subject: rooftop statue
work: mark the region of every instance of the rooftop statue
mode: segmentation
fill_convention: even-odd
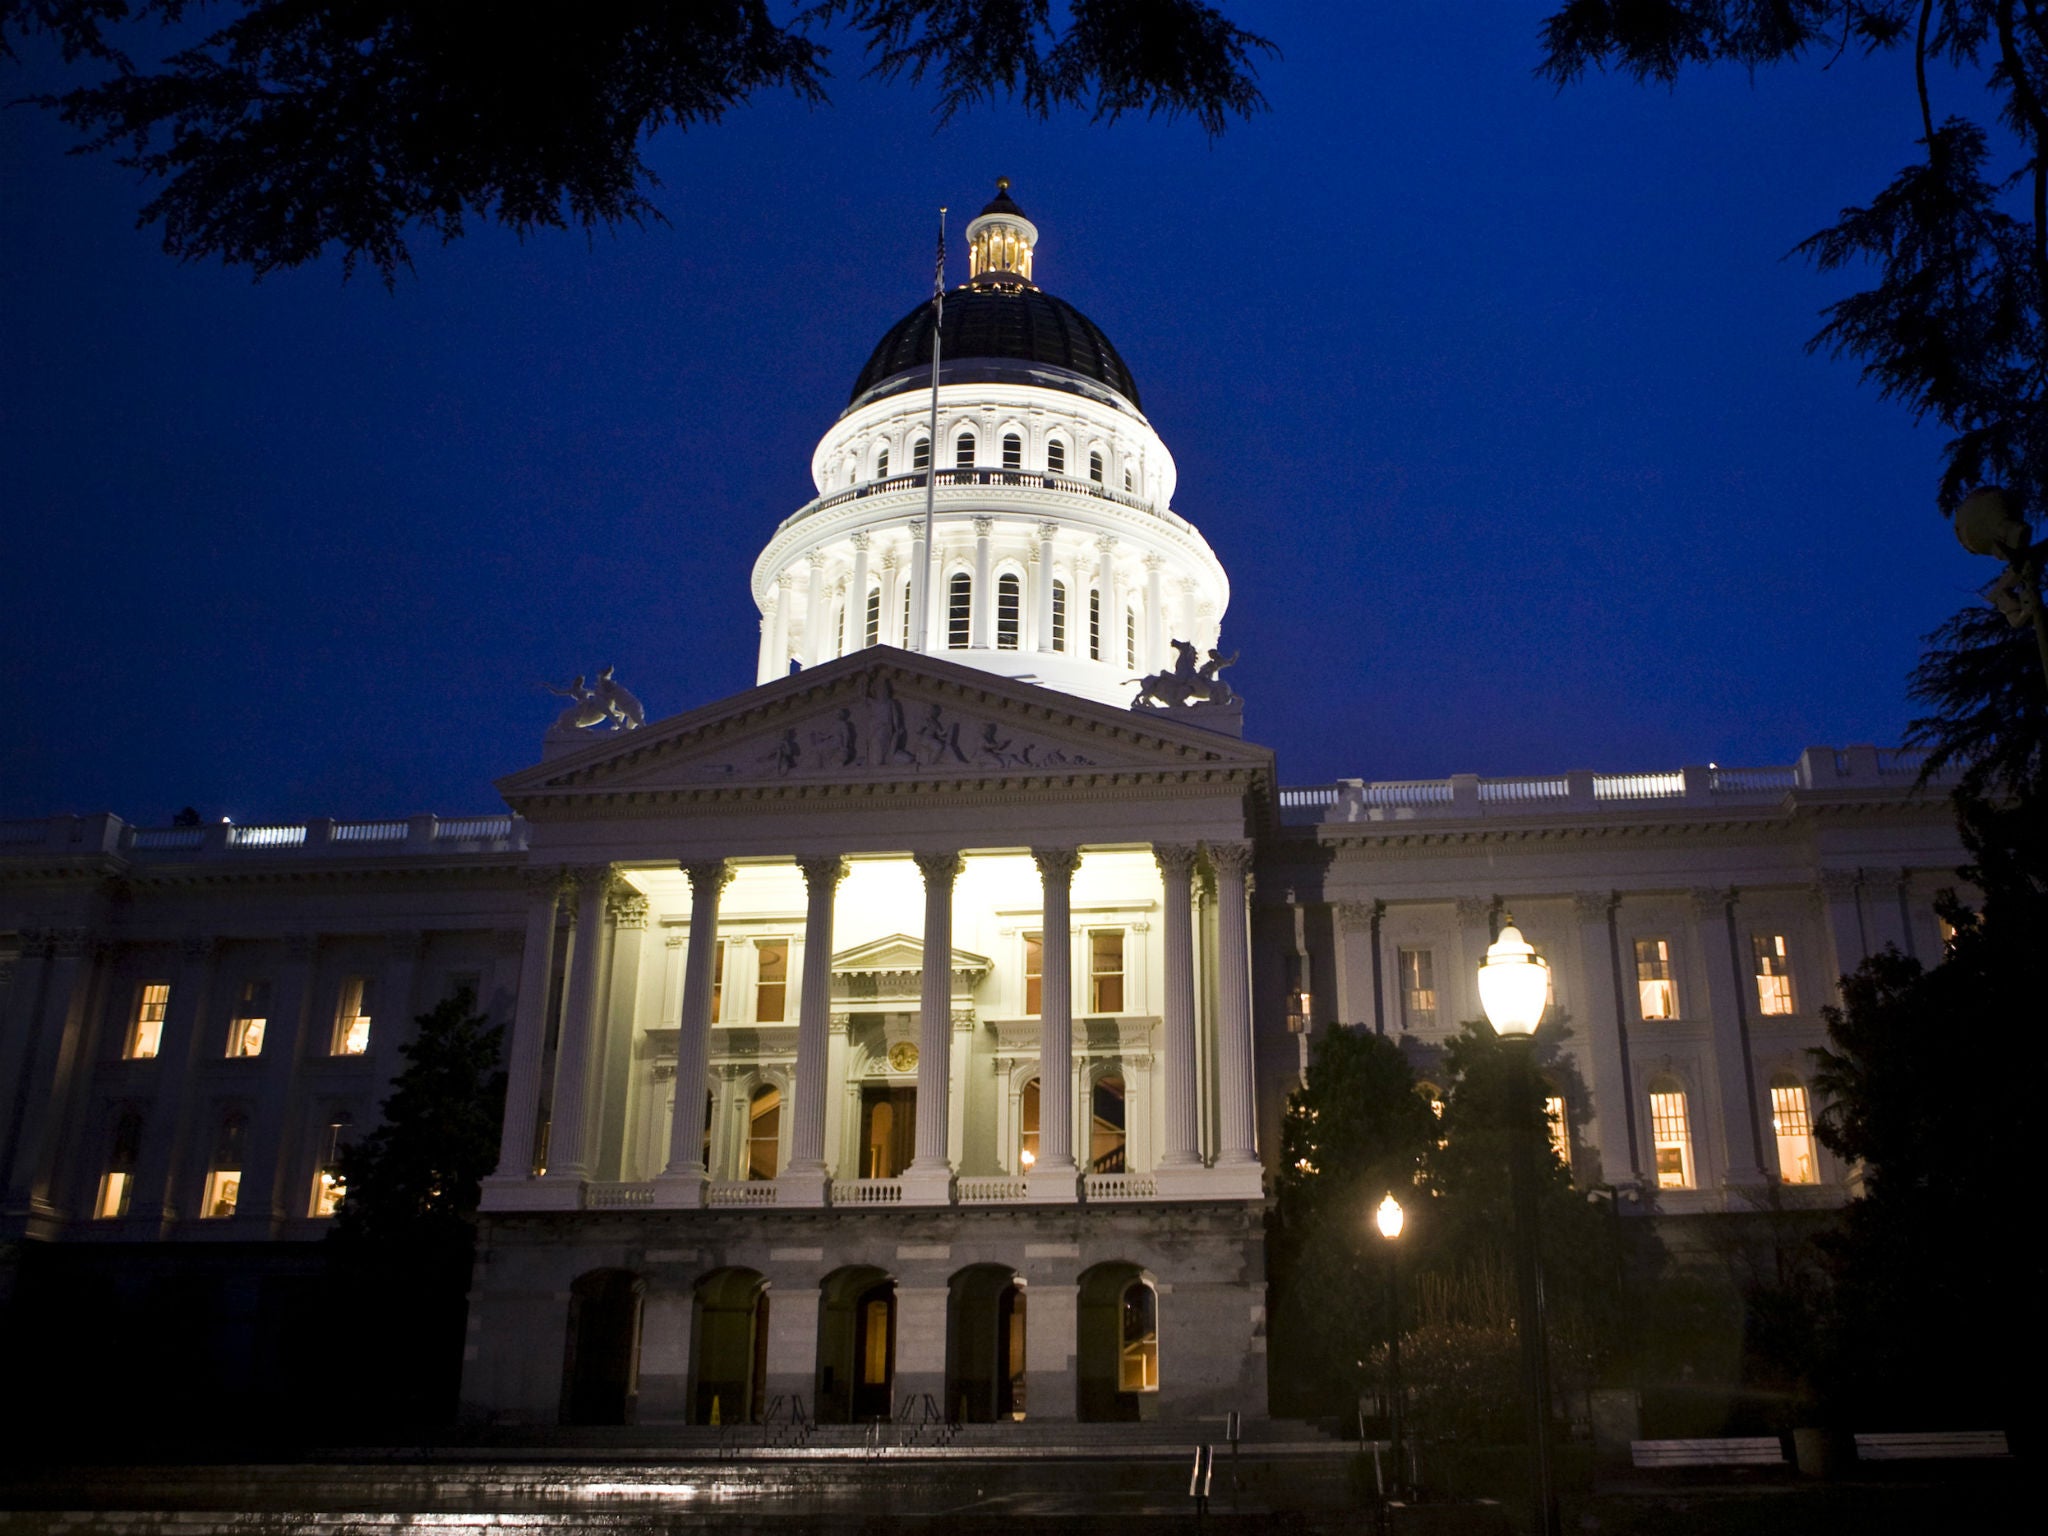
[[[1197,647],[1186,640],[1175,639],[1170,642],[1176,653],[1174,669],[1131,680],[1140,686],[1132,705],[1134,709],[1178,709],[1200,704],[1228,705],[1236,702],[1237,695],[1220,677],[1221,671],[1237,662],[1238,656],[1234,651],[1227,659],[1213,648],[1207,652],[1208,660],[1197,666]]]
[[[543,682],[540,686],[547,691],[571,701],[551,726],[548,735],[554,737],[610,726],[619,730],[637,729],[645,723],[645,708],[633,693],[615,680],[613,666],[607,666],[598,673],[594,686],[586,686],[586,675],[578,675],[570,685],[559,687]]]

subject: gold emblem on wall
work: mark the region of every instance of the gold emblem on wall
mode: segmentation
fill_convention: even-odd
[[[916,1068],[919,1060],[919,1050],[917,1044],[905,1041],[894,1044],[889,1050],[887,1058],[890,1067],[897,1072],[908,1072]]]

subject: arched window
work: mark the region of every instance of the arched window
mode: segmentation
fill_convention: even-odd
[[[912,609],[911,604],[912,582],[906,577],[903,582],[901,624],[902,643],[907,648],[912,647]],[[923,647],[921,639],[916,642],[917,649]]]
[[[1790,1073],[1778,1073],[1771,1078],[1769,1088],[1780,1180],[1789,1184],[1814,1184],[1819,1180],[1807,1091],[1800,1080]]]
[[[1133,492],[1135,484],[1133,470],[1127,466],[1124,471],[1124,491],[1128,494]]]
[[[128,1216],[133,1193],[134,1174],[139,1155],[143,1127],[141,1114],[135,1109],[124,1109],[116,1120],[107,1165],[100,1182],[93,1213],[96,1218],[113,1219]]]
[[[1067,591],[1065,583],[1055,580],[1052,589],[1052,646],[1055,652],[1066,651]]]
[[[1001,440],[1002,466],[1005,470],[1021,470],[1023,453],[1021,437],[1015,433],[1005,433]]]
[[[1104,467],[1102,454],[1098,451],[1091,451],[1089,458],[1089,477],[1092,482],[1099,486],[1103,484],[1104,478]]]
[[[889,447],[885,444],[879,448],[876,460],[875,477],[879,479],[886,479],[889,473],[890,453]]]
[[[1064,474],[1066,469],[1065,444],[1057,439],[1052,439],[1047,444],[1047,465],[1049,473]]]
[[[1134,1280],[1124,1288],[1120,1305],[1118,1390],[1122,1392],[1156,1392],[1158,1388],[1158,1324],[1156,1291],[1145,1280]]]
[[[879,643],[881,612],[881,591],[878,586],[869,590],[865,607],[864,624],[864,646],[873,646]]]
[[[1030,1172],[1038,1159],[1040,1146],[1040,1080],[1034,1077],[1026,1083],[1020,1095],[1019,1106],[1019,1145],[1018,1164],[1021,1172]]]
[[[912,469],[917,472],[930,468],[930,440],[928,436],[921,435],[912,442]]]
[[[964,572],[953,575],[949,584],[947,644],[950,649],[967,649],[971,642],[972,578]]]
[[[1685,1091],[1679,1082],[1667,1076],[1654,1079],[1649,1086],[1652,1137],[1657,1187],[1671,1189],[1695,1188],[1696,1181]]]
[[[996,630],[997,649],[1016,650],[1020,644],[1021,606],[1021,580],[1015,573],[1004,573],[998,580]]]
[[[781,1097],[779,1088],[771,1083],[756,1088],[750,1096],[747,1174],[749,1180],[775,1179],[778,1167]]]
[[[970,469],[974,467],[976,459],[977,443],[976,435],[971,431],[960,433],[955,442],[955,468],[960,469]]]
[[[1137,623],[1135,609],[1127,607],[1125,614],[1125,640],[1126,666],[1133,671],[1137,671]]]
[[[1089,605],[1088,624],[1089,640],[1088,647],[1090,660],[1098,661],[1102,659],[1101,640],[1101,599],[1099,590],[1091,589],[1089,593]]]

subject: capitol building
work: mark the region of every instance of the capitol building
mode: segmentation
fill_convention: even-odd
[[[1365,1028],[1401,1041],[1425,1081],[1440,1046],[1480,1012],[1475,971],[1506,910],[1549,962],[1566,1072],[1551,1085],[1553,1141],[1580,1186],[1627,1190],[1662,1222],[1846,1200],[1849,1174],[1814,1141],[1807,1064],[1841,974],[1887,944],[1929,960],[1943,944],[1932,900],[1963,860],[1948,805],[1896,750],[1807,748],[1786,763],[1292,785],[1229,685],[1228,575],[1201,532],[1174,508],[1176,464],[1105,331],[1040,284],[1039,231],[1003,187],[967,228],[968,281],[916,306],[880,339],[811,457],[816,497],[770,529],[749,576],[762,636],[752,687],[657,720],[608,679],[575,700],[496,785],[504,810],[472,817],[140,828],[111,815],[0,821],[0,1237],[8,1277],[121,1292],[124,1276],[186,1274],[193,1330],[263,1330],[223,1275],[287,1274],[332,1225],[337,1152],[374,1126],[413,1018],[462,988],[503,1028],[509,1084],[499,1166],[485,1187],[463,1370],[464,1413],[495,1425],[735,1423],[787,1404],[827,1424],[926,1412],[973,1421],[1183,1419],[1267,1412],[1265,1221],[1284,1108],[1318,1030]]]

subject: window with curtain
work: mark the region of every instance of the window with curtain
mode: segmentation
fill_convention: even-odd
[[[93,1213],[96,1219],[117,1219],[128,1215],[133,1194],[134,1173],[139,1157],[142,1134],[142,1117],[138,1110],[124,1109],[116,1119],[107,1163],[97,1190]]]
[[[237,1211],[247,1131],[247,1119],[239,1113],[231,1113],[220,1121],[202,1195],[200,1213],[201,1219],[222,1219],[232,1217]]]
[[[1787,939],[1784,934],[1752,934],[1755,983],[1760,1014],[1767,1016],[1790,1015],[1795,1009]]]
[[[1026,933],[1022,936],[1023,952],[1024,1014],[1034,1018],[1042,1013],[1043,953],[1042,933]]]
[[[150,1059],[156,1057],[161,1047],[161,1038],[167,1010],[170,985],[168,981],[145,981],[137,985],[124,1056],[130,1059]]]
[[[333,1035],[332,1055],[360,1056],[367,1052],[371,1027],[369,979],[359,975],[344,978],[339,993]]]
[[[1434,1030],[1437,1022],[1437,1000],[1433,971],[1433,951],[1419,948],[1398,948],[1397,953],[1397,968],[1400,978],[1403,1025],[1410,1031]]]
[[[1636,939],[1634,946],[1637,984],[1641,1016],[1645,1021],[1676,1019],[1678,1013],[1669,942],[1662,938]]]
[[[1650,1090],[1651,1124],[1656,1180],[1658,1188],[1683,1189],[1695,1187],[1695,1175],[1686,1096],[1681,1086],[1673,1079],[1661,1078],[1652,1082]]]
[[[1813,1184],[1818,1182],[1817,1161],[1807,1091],[1799,1079],[1788,1072],[1772,1076],[1769,1086],[1773,1126],[1781,1181],[1790,1184]]]
[[[235,1016],[231,1021],[227,1045],[227,1055],[232,1058],[255,1058],[262,1052],[267,1025],[271,985],[266,981],[253,980],[245,983]]]
[[[763,939],[756,942],[757,968],[755,1021],[760,1022],[782,1022],[785,1016],[790,941],[786,939]]]
[[[352,1116],[343,1111],[330,1119],[324,1131],[314,1173],[309,1214],[316,1218],[327,1218],[335,1215],[346,1193],[346,1187],[341,1168],[341,1157],[352,1122]]]

